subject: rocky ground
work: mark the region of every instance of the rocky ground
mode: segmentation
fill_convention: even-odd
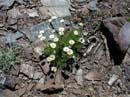
[[[0,48],[7,46],[14,45],[18,45],[20,48],[20,63],[15,65],[11,66],[7,73],[0,72],[0,97],[130,97],[130,82],[129,51],[128,46],[129,48],[130,25],[127,21],[130,16],[130,0],[0,0]],[[84,46],[81,51],[81,58],[75,64],[71,70],[58,70],[54,73],[50,72],[50,64],[43,60],[41,60],[40,53],[38,50],[46,46],[44,43],[37,38],[39,31],[44,30],[47,37],[61,26],[67,27],[79,25],[83,23],[83,28],[82,28],[84,35],[86,41]],[[53,16],[59,17],[53,20],[49,20]],[[64,23],[58,22],[62,19],[66,20]]]

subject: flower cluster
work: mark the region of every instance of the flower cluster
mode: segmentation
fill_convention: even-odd
[[[65,28],[63,27],[59,27],[58,31],[56,31],[54,30],[50,36],[49,35],[50,41],[45,42],[48,44],[46,44],[47,46],[44,50],[44,55],[45,53],[48,57],[47,56],[47,61],[53,64],[53,66],[52,70],[55,71],[56,71],[56,68],[62,68],[67,66],[67,61],[72,58],[76,60],[77,57],[78,59],[79,53],[81,48],[85,42],[84,38],[83,37],[82,31],[79,29],[74,29],[74,28],[69,30],[65,30]],[[40,33],[38,37],[41,39],[39,40],[44,40],[47,38],[42,35],[45,32],[43,31],[38,32]],[[56,19],[56,17],[52,17],[50,21],[54,19]],[[59,21],[62,23],[65,21],[63,19]]]
[[[45,38],[47,37],[43,36],[44,32],[44,30],[41,30],[39,33],[38,37],[41,41],[47,39]]]
[[[72,55],[73,54],[73,50],[68,47],[64,47],[63,50],[65,52],[69,55]]]

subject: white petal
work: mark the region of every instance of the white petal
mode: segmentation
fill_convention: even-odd
[[[54,36],[53,34],[48,37],[51,39],[55,38],[55,34]]]
[[[56,19],[57,17],[56,16],[52,16],[51,19]]]
[[[43,34],[44,32],[44,30],[42,30],[38,33]]]
[[[64,21],[64,19],[61,19],[60,22],[63,23]]]

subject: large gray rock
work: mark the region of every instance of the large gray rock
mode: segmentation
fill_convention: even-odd
[[[5,6],[5,7],[9,7],[13,4],[15,0],[0,0],[0,7]]]
[[[49,21],[40,23],[31,27],[29,30],[31,32],[27,32],[25,33],[26,35],[30,40],[30,41],[34,41],[33,42],[37,40],[38,38],[39,32],[43,30],[44,32],[44,34],[43,35],[47,38],[45,39],[50,40],[49,37],[51,34],[57,34],[52,32],[55,30],[57,30],[58,32],[59,27],[65,27],[66,23],[68,26],[70,23],[70,22],[66,20],[65,19],[63,23],[60,22],[60,20],[64,19],[61,17],[62,18],[53,19],[50,23]]]
[[[126,24],[126,20],[122,17],[113,17],[115,18],[110,18],[103,21],[101,27],[102,31],[105,36],[107,40],[108,48],[109,46],[110,55],[111,59],[115,62],[113,63],[117,65],[120,64],[121,64],[121,63],[124,58],[126,52],[128,48],[130,43],[129,39],[130,35],[130,23],[127,22]]]
[[[49,10],[49,13],[47,13],[51,15],[49,16],[55,16],[59,17],[66,16],[70,16],[69,6],[70,8],[69,0],[56,0],[58,1],[52,0],[41,0],[41,2],[43,5],[44,6]]]
[[[18,31],[14,33],[12,32],[8,32],[7,36],[6,34],[5,44],[12,43],[16,43],[17,39],[24,36],[23,35],[21,32]]]

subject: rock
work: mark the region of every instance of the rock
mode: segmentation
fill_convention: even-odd
[[[87,95],[85,96],[89,95],[91,95],[84,90],[82,89],[73,89],[73,94],[80,95]]]
[[[48,9],[48,14],[51,16],[63,17],[64,16],[70,16],[71,15],[69,10],[69,6],[70,6],[68,1],[66,0],[59,0],[56,2],[53,0],[41,0],[41,4],[42,2],[43,6],[47,7],[45,8]]]
[[[84,77],[88,80],[94,81],[98,81],[102,80],[103,74],[100,72],[92,70],[93,71],[88,72],[86,76]]]
[[[10,90],[7,89],[3,91],[3,92],[5,96],[6,97],[17,97],[17,95],[15,94],[16,93]],[[1,97],[1,96],[0,95],[0,97]]]
[[[49,16],[48,11],[44,6],[42,7],[40,7],[38,8],[41,19],[46,20],[50,18],[50,14]]]
[[[35,84],[34,83],[30,83],[27,87],[26,91],[29,91],[27,92],[32,91],[33,87],[34,89]]]
[[[10,74],[17,76],[19,75],[20,70],[20,66],[18,65],[13,65],[15,66],[11,66],[10,71],[9,70]]]
[[[23,96],[24,92],[25,94],[26,92],[27,87],[23,88],[21,88],[16,91],[16,92],[18,96],[16,97],[20,97]]]
[[[7,76],[5,81],[4,84],[5,87],[12,90],[15,90],[15,87],[17,83],[17,79],[16,78],[11,76]]]
[[[21,15],[21,14],[17,8],[12,8],[14,9],[10,9],[7,13],[8,19],[7,20],[8,24],[12,25],[16,23],[19,15]]]
[[[43,53],[43,46],[42,48],[40,47],[35,47],[34,49],[35,53],[39,54],[37,55],[42,55]]]
[[[41,72],[35,71],[33,78],[34,79],[36,80],[39,79],[43,76],[43,72]]]
[[[45,82],[45,77],[42,77],[39,81],[39,83],[44,84]]]
[[[96,7],[97,3],[97,0],[94,0],[90,1],[88,5],[88,9],[92,10],[90,11],[94,11],[98,10],[97,5]]]
[[[33,48],[32,47],[28,47],[24,46],[24,54],[27,59],[32,59],[33,55],[32,57],[33,53]]]
[[[86,1],[84,0],[72,0],[79,3]]]
[[[5,24],[7,16],[5,11],[0,11],[0,27],[3,27]],[[0,2],[0,4],[1,4],[1,3]]]
[[[3,73],[0,69],[0,85],[4,85],[6,78],[5,74],[3,74]]]
[[[123,60],[129,44],[129,42],[128,38],[130,34],[129,35],[130,31],[130,23],[126,23],[126,20],[122,17],[116,17],[112,18],[109,18],[103,21],[101,25],[101,29],[103,33],[107,40],[108,48],[109,46],[110,56],[112,60],[113,58],[114,64],[119,65],[117,64],[121,64],[122,60]]]
[[[27,9],[27,15],[28,13],[29,17],[34,18],[35,17],[39,17],[38,11],[34,9]]]
[[[31,41],[33,42],[37,40],[38,38],[39,32],[43,30],[45,33],[43,34],[46,38],[48,40],[49,39],[49,35],[52,34],[52,30],[53,30],[50,25],[49,23],[43,22],[41,23],[40,23],[36,25],[35,25],[30,28],[31,32],[27,34],[27,36],[30,40]]]
[[[30,41],[30,42],[34,42],[35,41],[40,40],[38,37],[40,31],[44,31],[43,36],[46,38],[45,41],[53,40],[49,38],[50,35],[55,34],[57,34],[54,32],[58,31],[59,27],[62,27],[60,26],[65,27],[67,26],[65,25],[70,25],[70,22],[66,20],[64,20],[64,23],[62,23],[59,21],[63,18],[55,18],[57,19],[53,19],[50,23],[49,21],[38,23],[40,24],[33,25],[25,26],[25,28],[21,28],[26,24],[23,23],[23,26],[22,24],[22,22],[25,22],[26,23],[27,22],[26,18],[25,20],[22,20],[22,19],[17,22],[19,22],[18,24],[20,27],[21,25],[22,27],[18,29],[23,32]]]
[[[43,86],[45,82],[45,76],[41,78],[38,82],[36,86],[37,89],[40,89],[42,85]]]
[[[46,84],[44,85],[39,86],[41,87],[37,87],[37,90],[39,90],[43,92],[43,93],[50,94],[58,93],[62,91],[63,91],[64,87],[64,85],[58,84]]]
[[[129,40],[130,36],[130,23],[128,22],[126,22],[121,29],[119,33],[119,37],[118,35],[119,39],[119,45],[121,50],[125,52],[127,52],[125,51],[129,48],[130,42],[130,38]]]
[[[29,78],[33,78],[34,74],[34,67],[28,64],[21,64],[20,69],[20,73],[21,73],[29,77]]]
[[[18,38],[24,37],[22,36],[24,35],[20,32],[18,31],[14,33],[12,32],[8,32],[8,33],[5,40],[5,44],[7,44],[10,43],[8,44],[15,43],[16,43]]]
[[[42,65],[42,67],[44,71],[45,74],[48,74],[50,70],[50,63],[44,62],[46,63]]]
[[[57,71],[56,74],[55,79],[55,83],[58,84],[64,84],[64,79],[61,73],[61,71]]]
[[[119,77],[118,75],[113,74],[111,78],[109,79],[108,83],[110,86],[114,84],[115,82],[115,80],[116,82]]]
[[[6,97],[4,93],[4,90],[2,89],[0,89],[0,97]]]
[[[0,7],[4,7],[8,8],[13,4],[15,0],[0,0]]]
[[[130,65],[129,64],[125,64],[123,65],[125,72],[124,71],[126,78],[126,79],[130,81]]]
[[[77,82],[77,84],[82,85],[83,85],[83,70],[81,69],[79,69],[76,74],[75,78]]]
[[[54,29],[57,31],[59,30],[59,27],[63,27],[66,28],[66,25],[70,25],[70,21],[66,21],[68,20],[61,18],[63,17],[58,17],[60,18],[57,18],[53,20],[52,21],[51,23]],[[62,20],[65,22],[60,22]]]

